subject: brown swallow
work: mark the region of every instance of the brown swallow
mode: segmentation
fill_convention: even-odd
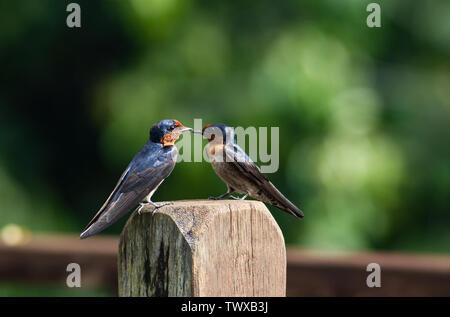
[[[204,127],[201,133],[209,142],[206,147],[206,151],[212,166],[215,172],[226,184],[228,188],[227,192],[217,197],[210,197],[210,199],[222,199],[229,196],[235,199],[244,199],[248,196],[272,205],[297,217],[302,218],[304,213],[287,199],[267,178],[260,170],[259,168],[237,144],[234,139],[234,130],[226,125],[217,123],[218,124],[210,124]],[[241,198],[237,198],[230,195],[234,192],[245,195]]]

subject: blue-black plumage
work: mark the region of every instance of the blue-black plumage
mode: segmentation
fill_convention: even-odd
[[[152,204],[156,209],[169,203],[157,204],[152,202],[151,197],[163,180],[169,176],[175,165],[178,152],[174,143],[184,131],[193,130],[190,128],[186,128],[178,120],[162,120],[153,125],[150,130],[150,137],[147,142],[132,160],[120,178],[113,191],[100,209],[84,230],[80,236],[82,239],[93,235],[104,230],[139,204],[138,213],[145,204]]]

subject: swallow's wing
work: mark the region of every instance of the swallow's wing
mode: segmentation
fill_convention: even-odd
[[[88,224],[85,229],[86,229],[92,225],[99,217],[105,210],[106,208],[110,203],[112,199],[116,195],[123,184],[130,171],[131,167],[131,163],[121,176],[118,181],[115,187],[110,195],[103,205],[94,217]]]
[[[122,175],[110,196],[91,221],[81,235],[81,238],[86,238],[103,230],[115,222],[143,200],[148,194],[156,189],[162,181],[170,175],[175,165],[173,148],[176,152],[175,146],[170,150],[162,148],[149,154],[147,150],[139,152]]]
[[[240,174],[247,180],[254,184],[259,190],[259,191],[251,197],[271,204],[297,217],[303,217],[303,212],[288,200],[267,178],[260,170],[259,168],[237,144],[229,145],[224,146],[225,157],[226,161],[239,171]]]

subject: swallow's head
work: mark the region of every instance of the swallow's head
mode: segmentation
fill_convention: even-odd
[[[209,124],[205,126],[202,130],[202,135],[210,142],[214,141],[216,143],[222,143],[224,144],[229,143],[233,143],[234,141],[234,132],[233,128],[229,127],[224,124],[218,123],[214,124]]]
[[[192,128],[188,128],[183,126],[179,121],[175,120],[161,120],[152,126],[150,130],[150,140],[153,142],[162,144],[164,146],[169,146],[174,145],[175,142],[183,132],[188,131],[192,131]]]

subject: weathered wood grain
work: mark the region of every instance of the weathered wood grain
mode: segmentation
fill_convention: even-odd
[[[127,223],[120,238],[119,249],[119,296],[286,296],[286,254],[283,236],[277,224],[264,204],[256,201],[223,200],[219,201],[201,200],[198,201],[178,201],[171,205],[162,207],[152,216],[153,207],[145,208],[141,215],[134,214]]]

